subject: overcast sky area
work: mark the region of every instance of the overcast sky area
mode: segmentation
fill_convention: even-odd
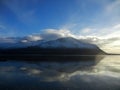
[[[120,53],[120,0],[0,0],[0,42],[3,42],[4,40],[9,41],[10,39],[5,37],[22,37],[26,36],[33,41],[42,40],[42,39],[46,39],[50,40],[62,37],[67,37],[71,36],[80,39],[96,44],[102,49],[106,51],[106,52],[115,53]]]

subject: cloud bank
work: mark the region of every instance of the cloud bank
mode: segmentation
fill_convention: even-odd
[[[68,29],[50,29],[42,30],[44,31],[38,34],[29,35],[20,39],[18,38],[22,43],[26,43],[39,41],[43,40],[46,41],[58,39],[58,38],[71,37],[81,40],[83,40],[83,41],[95,44],[105,51],[111,53],[120,53],[120,35],[119,37],[120,33],[120,24],[118,24],[111,26],[111,27],[99,29],[95,28],[84,28],[81,30],[77,32],[79,33],[75,34],[70,30]],[[9,37],[3,38],[1,36],[0,41],[0,43],[16,43],[18,41],[17,38],[13,38]]]
[[[54,40],[60,38],[67,37],[71,37],[85,41],[91,43],[98,45],[99,47],[107,52],[116,53],[120,53],[120,24],[118,24],[111,26],[111,27],[99,29],[95,28],[84,28],[81,30],[77,32],[79,33],[75,34],[70,30],[68,29],[58,29],[60,30],[54,29],[50,29],[42,30],[44,31],[40,34],[36,34],[27,36],[26,42],[29,41],[33,41],[44,40],[48,41],[50,40]]]

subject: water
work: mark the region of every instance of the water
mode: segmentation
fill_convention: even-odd
[[[90,66],[88,65],[92,62],[35,62],[17,61],[4,61],[0,62],[0,90],[46,90],[50,89],[55,90],[96,90],[120,90],[120,56],[114,55],[110,56],[106,56],[98,63],[96,65]]]

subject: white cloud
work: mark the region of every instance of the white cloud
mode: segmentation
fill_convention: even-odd
[[[99,47],[107,52],[116,53],[120,53],[120,24],[118,24],[111,26],[111,27],[99,29],[95,28],[88,28],[82,29],[82,30],[77,32],[77,34],[75,34],[71,31],[67,29],[58,29],[60,30],[54,29],[49,29],[43,30],[43,32],[39,34],[30,35],[25,37],[25,38],[21,40],[21,42],[26,43],[30,41],[47,40],[45,41],[54,40],[59,38],[68,37],[72,37],[82,40],[86,42],[93,43],[99,46]],[[14,38],[0,38],[0,42],[14,42],[17,40]]]
[[[113,29],[118,29],[119,31],[120,27],[120,24],[118,24],[114,26]]]
[[[27,35],[27,40],[30,41],[35,41],[42,40],[42,37],[38,35],[29,35],[28,37]],[[26,41],[25,40],[25,42],[26,42]]]
[[[73,35],[71,31],[66,29],[58,29],[60,30],[52,29],[45,29],[47,30],[43,30],[45,31],[41,34],[40,35],[43,39],[48,40],[53,40],[64,37],[75,37],[75,35]]]
[[[56,29],[47,29],[43,35],[41,35],[43,38],[48,39],[50,40],[59,38],[64,37],[72,37],[80,39],[84,41],[96,44],[102,49],[105,50],[105,51],[111,53],[109,52],[114,53],[120,53],[120,46],[119,48],[120,44],[120,24],[118,24],[105,28],[98,29],[96,28],[87,28],[83,29],[79,32],[77,33],[80,33],[76,35],[71,32],[70,30],[66,29],[54,30]]]
[[[60,29],[58,30],[54,29],[50,29],[42,30],[44,31],[40,34],[32,35],[28,36],[27,40],[28,39],[30,41],[44,40],[48,41],[50,40],[54,40],[59,38],[68,37],[72,37],[82,40],[86,42],[92,43],[98,45],[99,47],[107,52],[112,53],[120,53],[120,24],[119,24],[106,28],[99,29],[93,28],[88,28],[82,29],[79,33],[78,31],[77,35],[72,33],[73,32],[67,29]]]
[[[27,40],[21,40],[22,43],[27,43],[29,41]]]
[[[91,31],[91,29],[90,28],[86,28],[82,30],[81,31],[81,32],[87,34],[85,33],[90,33]]]
[[[117,12],[120,8],[120,0],[114,0],[114,1],[106,6],[106,9],[107,13],[111,13],[117,10]]]
[[[70,32],[70,30],[60,29],[61,30],[51,29],[47,29],[42,32],[43,33],[38,34],[30,35],[25,38],[26,39],[22,41],[25,42],[26,42],[27,39],[27,42],[32,41],[45,40],[45,41],[54,40],[59,38],[68,37],[77,37],[75,35]]]

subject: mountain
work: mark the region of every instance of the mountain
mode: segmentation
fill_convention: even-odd
[[[96,55],[101,54],[105,54],[100,48],[93,44],[88,43],[78,40],[74,38],[68,37],[64,38],[60,38],[55,40],[47,41],[42,40],[44,41],[29,42],[24,44],[21,44],[24,42],[19,42],[14,44],[19,46],[14,47],[12,46],[8,47],[10,48],[5,48],[0,50],[0,59],[13,59],[11,60],[16,59],[14,60],[18,59],[22,59],[21,60],[25,59],[29,60],[33,59],[31,60],[67,60],[65,59],[70,60],[94,60],[96,59]],[[84,55],[88,55],[87,57]],[[90,56],[91,55],[93,56]]]
[[[2,51],[16,51],[16,49],[18,53],[19,51],[23,52],[32,53],[38,52],[41,52],[45,50],[45,51],[49,51],[49,49],[51,53],[55,51],[55,52],[59,51],[64,54],[72,52],[70,53],[75,54],[86,54],[84,55],[89,54],[90,56],[90,54],[94,55],[93,54],[103,53],[103,51],[96,46],[96,45],[84,42],[74,38],[70,37],[65,37],[67,38],[60,38],[55,40],[47,41],[42,41],[44,40],[33,42],[29,42],[25,43],[18,41],[20,42],[9,44],[10,43],[5,43],[10,47],[5,48],[6,49]],[[3,46],[5,47],[5,45]]]
[[[96,48],[97,50],[98,47],[96,45],[84,42],[80,40],[70,37],[64,37],[66,38],[61,38],[54,40],[47,41],[43,40],[34,41],[30,41],[25,38],[20,38],[14,39],[12,42],[12,40],[9,42],[0,42],[0,48],[7,49],[9,49],[14,48],[12,49],[17,48],[23,48],[35,46],[42,48],[88,48],[95,49]]]
[[[40,44],[39,47],[46,48],[85,48],[98,49],[98,47],[96,45],[84,42],[74,38],[70,37],[65,37],[67,38],[61,38],[54,40],[46,42]]]

